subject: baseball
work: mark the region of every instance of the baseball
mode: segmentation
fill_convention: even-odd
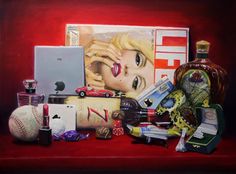
[[[19,107],[13,111],[9,119],[9,121],[8,123],[10,132],[14,138],[24,141],[32,141],[36,140],[43,121],[43,115],[42,111],[38,110],[35,106],[30,105],[27,105]]]

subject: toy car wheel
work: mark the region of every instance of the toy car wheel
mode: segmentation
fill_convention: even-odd
[[[85,95],[86,95],[84,91],[81,91],[79,94],[80,97],[85,97]]]
[[[105,97],[108,97],[106,98],[110,97],[110,94],[109,93],[105,93]]]

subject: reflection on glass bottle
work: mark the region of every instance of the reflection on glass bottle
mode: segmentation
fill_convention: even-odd
[[[175,72],[175,82],[177,87],[183,90],[188,98],[192,105],[203,104],[214,103],[223,104],[224,99],[226,90],[228,83],[228,79],[226,71],[218,65],[214,64],[208,57],[210,43],[206,41],[200,41],[196,43],[196,57],[193,61],[186,64],[181,65]]]

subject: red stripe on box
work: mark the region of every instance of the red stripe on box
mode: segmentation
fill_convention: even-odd
[[[179,67],[180,65],[180,60],[174,60],[174,65],[172,66],[168,66],[168,60],[164,59],[155,59],[154,62],[154,68],[157,69],[175,69]]]
[[[163,42],[162,46],[187,46],[187,37],[174,37],[164,36],[163,38]]]

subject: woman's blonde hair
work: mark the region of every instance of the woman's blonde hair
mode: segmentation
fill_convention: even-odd
[[[123,50],[123,49],[130,50],[135,50],[141,52],[153,65],[154,59],[154,54],[153,45],[150,40],[143,38],[145,37],[136,37],[133,35],[129,33],[120,33],[118,34],[117,34],[112,38],[111,43],[115,45],[118,49]],[[135,98],[138,94],[135,92],[126,92],[126,97],[128,97]],[[134,33],[137,34],[139,33]]]
[[[133,50],[140,51],[144,56],[148,58],[148,59],[153,65],[154,60],[154,56],[153,45],[149,40],[144,38],[145,37],[134,37],[136,36],[129,34],[131,33],[119,33],[112,38],[111,43],[113,43],[118,49],[123,50],[121,49]]]

